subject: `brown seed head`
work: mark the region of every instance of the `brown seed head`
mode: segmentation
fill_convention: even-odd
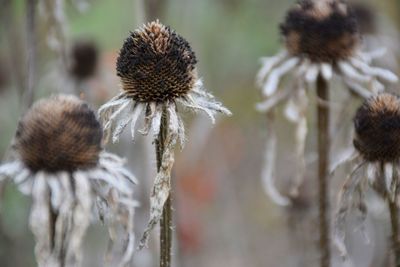
[[[25,165],[34,172],[42,170],[47,172],[68,171],[73,171],[79,169],[86,169],[96,165],[101,148],[101,144],[102,132],[101,127],[93,112],[86,103],[73,96],[59,95],[37,102],[23,117],[20,121],[17,129],[14,148]]]
[[[128,96],[139,102],[162,102],[183,96],[192,88],[196,80],[197,76],[195,68],[196,60],[195,54],[192,50],[188,42],[169,28],[156,21],[149,23],[142,28],[131,33],[124,43],[117,61],[117,74],[121,79],[123,88]]]
[[[83,80],[88,78],[92,76],[95,72],[97,68],[98,60],[98,54],[99,54],[97,46],[91,41],[85,40],[81,40],[74,43],[71,49],[70,54],[71,65],[69,67],[69,72],[71,76],[78,80]]]
[[[363,105],[358,110],[354,119],[355,130],[356,134],[353,142],[355,147],[366,160],[370,161],[391,162],[400,159],[400,100],[398,96],[386,93],[382,93],[365,101]]]
[[[306,57],[315,62],[333,62],[350,57],[353,53],[359,41],[359,36],[357,28],[357,21],[352,11],[343,0],[302,0],[293,8],[288,11],[285,22],[281,24],[281,29],[285,42],[288,51],[293,55]]]

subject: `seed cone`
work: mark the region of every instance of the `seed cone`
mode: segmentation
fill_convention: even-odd
[[[71,49],[70,56],[71,64],[69,68],[69,73],[70,71],[71,76],[78,80],[83,80],[88,78],[92,76],[95,72],[97,67],[98,59],[98,54],[99,54],[97,46],[93,42],[84,40],[80,40],[75,43],[74,44]]]
[[[62,171],[73,171],[77,169],[86,169],[96,165],[101,148],[101,144],[102,132],[101,127],[95,116],[94,112],[90,109],[86,103],[73,96],[59,95],[38,102],[28,111],[20,121],[17,129],[14,148],[25,165],[34,172],[39,171],[55,172]]]
[[[354,122],[356,134],[353,142],[355,147],[365,159],[369,161],[392,162],[400,158],[400,101],[399,97],[388,93],[382,93],[365,101],[363,105],[358,110],[354,119]]]
[[[281,25],[281,29],[285,42],[288,51],[293,55],[306,57],[315,62],[334,62],[338,60],[345,59],[352,55],[359,41],[359,37],[356,17],[352,11],[343,0],[304,0],[288,11],[285,21]]]
[[[163,25],[157,21],[147,24],[142,28],[131,33],[124,43],[117,61],[117,74],[121,79],[122,83],[122,87],[128,96],[139,102],[162,102],[184,96],[193,86],[196,80],[197,76],[195,69],[195,65],[197,61],[195,55],[187,41],[168,27]]]

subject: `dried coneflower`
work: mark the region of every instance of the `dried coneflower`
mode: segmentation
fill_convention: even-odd
[[[391,82],[397,82],[397,77],[389,71],[379,68],[369,66],[372,56],[359,50],[361,42],[360,35],[358,31],[357,20],[353,12],[344,1],[332,0],[323,0],[319,1],[305,0],[299,2],[294,8],[290,9],[281,27],[286,49],[276,56],[261,59],[263,65],[257,76],[257,83],[261,88],[265,101],[256,105],[260,112],[272,112],[276,106],[283,102],[288,101],[285,111],[285,116],[296,124],[296,153],[299,157],[299,162],[303,162],[304,144],[307,132],[307,122],[306,117],[308,102],[306,89],[308,83],[312,84],[317,82],[324,83],[330,81],[334,73],[338,74],[351,91],[365,99],[375,92],[383,91],[383,86],[379,81],[380,79]],[[294,78],[291,85],[281,90],[277,90],[282,76],[292,71]],[[300,170],[291,194],[296,194],[304,171],[304,166],[300,166]],[[286,205],[290,203],[288,198],[280,196],[274,198],[278,204]],[[267,149],[272,153],[273,149]],[[276,193],[275,189],[269,189]]]
[[[185,140],[184,125],[178,111],[180,107],[195,111],[203,111],[215,122],[214,115],[218,112],[229,115],[231,113],[220,103],[215,101],[213,96],[204,90],[203,85],[197,74],[195,54],[186,40],[170,28],[162,24],[158,21],[154,21],[131,33],[124,43],[117,61],[117,75],[121,78],[122,88],[120,93],[99,109],[99,113],[104,122],[104,128],[108,136],[112,133],[112,141],[116,142],[125,127],[131,122],[131,134],[133,140],[137,123],[141,114],[144,113],[144,128],[139,131],[146,136],[151,130],[156,140],[157,164],[158,172],[151,195],[151,211],[150,220],[141,242],[141,248],[147,243],[149,233],[160,220],[162,215],[168,217],[169,211],[163,212],[164,203],[166,210],[170,204],[171,170],[174,159],[173,150],[177,141],[183,146]],[[167,262],[165,266],[170,266]]]
[[[22,118],[19,122],[13,145],[16,157],[14,161],[0,166],[0,180],[9,179],[17,185],[21,192],[31,196],[33,201],[30,217],[30,226],[37,242],[35,251],[39,266],[78,266],[81,258],[81,243],[95,209],[101,219],[110,219],[112,223],[117,222],[122,224],[127,234],[124,243],[124,257],[121,261],[122,267],[131,259],[134,248],[133,217],[135,204],[133,197],[133,185],[137,179],[123,167],[123,160],[115,155],[107,153],[101,148],[102,132],[101,126],[96,118],[95,114],[86,103],[73,96],[59,95],[37,102]]]
[[[79,40],[72,44],[70,51],[69,63],[68,72],[72,78],[78,81],[82,81],[87,79],[93,76],[97,69],[99,53],[98,48],[93,41],[85,40]]]
[[[302,0],[289,10],[284,21],[281,25],[281,31],[285,46],[284,50],[277,55],[269,58],[261,58],[262,66],[256,78],[257,85],[261,88],[265,100],[257,105],[258,110],[267,114],[270,131],[267,143],[263,180],[267,192],[278,205],[287,205],[291,203],[290,199],[297,196],[299,187],[303,181],[305,167],[304,152],[307,133],[307,110],[308,106],[307,87],[315,84],[317,97],[318,157],[319,206],[321,262],[321,266],[329,266],[330,251],[329,246],[328,189],[327,183],[328,167],[330,163],[329,155],[330,145],[329,122],[329,83],[335,74],[339,76],[349,90],[362,98],[368,98],[374,93],[382,91],[384,87],[380,81],[395,82],[399,79],[392,72],[379,68],[369,66],[374,55],[362,52],[360,48],[361,40],[355,15],[345,1],[339,0]],[[289,191],[290,197],[283,195],[274,186],[274,162],[276,151],[276,139],[272,127],[273,114],[276,107],[284,101],[288,101],[284,113],[288,120],[296,123],[296,146],[295,150],[297,166],[295,178]],[[290,72],[293,78],[288,86],[278,90],[281,78]]]
[[[355,136],[353,141],[355,149],[354,153],[343,163],[351,162],[354,168],[347,178],[343,186],[340,194],[338,211],[335,220],[335,242],[343,257],[347,255],[345,244],[345,220],[352,206],[358,207],[361,214],[365,214],[367,207],[364,202],[364,196],[365,192],[369,187],[373,189],[387,201],[391,217],[392,233],[392,243],[397,267],[400,262],[400,243],[398,237],[399,233],[398,222],[398,208],[397,204],[400,182],[399,176],[400,166],[399,162],[400,158],[400,97],[386,93],[382,93],[371,98],[365,101],[363,105],[359,108],[354,118]],[[357,205],[353,205],[355,201]]]
[[[257,84],[262,90],[265,101],[256,105],[259,111],[269,113],[282,102],[287,101],[285,115],[288,119],[296,124],[296,153],[298,157],[298,162],[303,162],[299,167],[297,178],[290,193],[296,196],[298,187],[301,183],[304,170],[304,145],[307,133],[307,122],[306,118],[308,102],[306,89],[308,84],[325,84],[333,78],[334,73],[338,74],[351,91],[364,98],[370,97],[373,93],[383,90],[383,86],[378,79],[393,82],[397,81],[397,77],[389,71],[379,68],[369,66],[370,54],[361,52],[359,48],[361,41],[357,26],[357,21],[355,15],[345,2],[337,0],[327,0],[317,1],[305,0],[299,2],[294,8],[290,9],[281,27],[282,34],[285,42],[285,47],[284,51],[273,57],[261,59],[263,65],[257,76]],[[293,82],[281,90],[277,90],[282,76],[293,71]],[[289,199],[279,195],[277,189],[268,189],[273,192],[275,202],[282,205],[289,205]],[[274,173],[268,169],[265,173]],[[263,177],[273,177],[268,174]],[[267,184],[274,184],[270,180]],[[273,149],[267,149],[272,153]]]

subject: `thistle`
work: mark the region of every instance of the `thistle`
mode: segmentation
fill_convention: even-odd
[[[102,134],[101,126],[94,113],[86,103],[73,96],[59,95],[37,102],[20,120],[14,140],[13,149],[17,158],[13,161],[0,166],[0,180],[8,179],[15,183],[23,194],[31,196],[33,200],[30,217],[30,226],[36,240],[36,258],[39,266],[78,266],[81,261],[81,243],[95,210],[101,220],[110,220],[110,225],[114,223],[121,223],[127,233],[124,242],[124,254],[119,266],[124,266],[130,261],[134,248],[133,217],[136,204],[133,198],[133,186],[136,181],[135,177],[123,167],[123,160],[116,156],[103,151],[101,146]]]
[[[144,128],[138,131],[146,136],[151,131],[155,139],[157,156],[157,167],[158,171],[151,194],[151,204],[150,219],[140,244],[141,248],[146,245],[150,232],[160,220],[163,214],[164,221],[161,225],[161,250],[166,258],[161,259],[162,266],[169,266],[169,260],[170,251],[163,251],[163,244],[171,242],[170,233],[164,233],[170,231],[170,207],[171,171],[174,159],[173,150],[177,142],[183,147],[185,139],[184,125],[178,110],[182,108],[194,111],[202,111],[206,113],[214,124],[216,113],[231,114],[222,104],[214,100],[213,96],[204,90],[202,82],[198,77],[196,66],[197,61],[195,54],[186,40],[168,27],[163,25],[158,21],[154,21],[131,33],[124,43],[117,61],[117,75],[121,78],[122,91],[99,109],[99,114],[104,122],[104,129],[107,135],[112,137],[112,142],[117,142],[124,128],[130,123],[132,140],[134,139],[136,126],[141,114],[144,113]],[[168,240],[162,240],[166,235]]]
[[[399,174],[400,167],[399,163],[400,157],[400,97],[387,93],[383,93],[366,100],[356,113],[354,120],[355,136],[353,141],[355,149],[353,154],[349,154],[349,157],[343,160],[342,164],[350,162],[353,167],[352,171],[347,178],[341,190],[338,209],[335,221],[335,244],[340,251],[342,256],[346,258],[347,254],[345,243],[345,228],[346,218],[352,206],[358,207],[358,209],[362,215],[362,219],[366,217],[367,207],[364,202],[366,189],[371,188],[377,192],[387,202],[391,218],[392,232],[392,244],[397,267],[400,263],[400,249],[398,221],[398,210],[397,201],[400,183]]]
[[[399,79],[392,72],[369,65],[375,54],[362,52],[359,48],[361,40],[357,25],[357,21],[354,14],[345,1],[337,0],[303,0],[298,2],[296,6],[289,10],[284,21],[281,25],[281,31],[285,46],[284,50],[274,57],[262,58],[262,66],[257,75],[256,82],[260,88],[265,99],[262,103],[257,104],[257,109],[268,114],[269,134],[267,142],[263,180],[266,191],[277,204],[285,206],[291,204],[291,199],[296,198],[298,194],[298,190],[303,181],[305,166],[304,156],[307,133],[307,113],[308,105],[307,88],[315,84],[317,100],[318,156],[319,223],[320,227],[321,266],[329,266],[330,262],[329,236],[328,199],[328,184],[327,177],[329,172],[330,156],[330,144],[329,123],[330,119],[329,84],[335,74],[340,77],[350,92],[362,98],[368,98],[373,94],[381,91],[385,88],[380,81],[395,82]],[[284,113],[288,120],[296,124],[296,145],[295,152],[297,159],[296,174],[289,191],[289,196],[282,195],[275,187],[275,171],[276,137],[272,126],[274,109],[284,101],[288,101]],[[281,78],[289,73],[293,74],[291,84],[278,90]]]

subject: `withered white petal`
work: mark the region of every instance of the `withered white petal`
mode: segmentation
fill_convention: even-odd
[[[283,50],[275,56],[271,57],[265,57],[260,59],[262,66],[258,73],[257,72],[256,81],[257,86],[261,87],[265,78],[274,67],[284,61],[288,54],[286,50]]]
[[[33,201],[30,217],[30,226],[36,241],[35,253],[39,267],[60,266],[63,260],[66,267],[78,266],[81,261],[81,243],[92,218],[93,208],[115,206],[119,209],[107,209],[108,213],[112,212],[112,217],[119,218],[120,212],[129,213],[130,221],[119,221],[128,231],[130,242],[134,242],[133,229],[133,213],[137,203],[133,198],[133,186],[137,179],[124,168],[122,159],[110,153],[101,152],[98,164],[89,170],[78,170],[71,172],[63,172],[49,173],[41,171],[33,173],[17,159],[13,164],[0,167],[7,170],[7,174],[23,193],[31,196]],[[125,260],[132,257],[134,244],[129,244],[129,251],[124,250]],[[112,191],[124,200],[119,202],[117,197],[113,199],[113,203],[109,202],[108,194]],[[108,215],[105,208],[99,214],[103,218]]]
[[[347,256],[347,251],[345,243],[345,230],[346,220],[349,210],[351,206],[353,196],[356,188],[359,184],[363,176],[359,174],[359,170],[365,163],[361,163],[353,168],[353,169],[346,179],[344,184],[339,195],[338,205],[338,209],[335,216],[334,225],[334,233],[333,240],[334,244],[339,251],[341,256],[345,259]]]
[[[345,61],[339,61],[338,64],[337,64],[340,70],[343,74],[346,77],[357,82],[365,83],[370,81],[372,78],[371,76],[361,73],[357,70],[349,63]]]
[[[145,108],[143,104],[139,103],[135,106],[135,107],[132,114],[131,131],[132,142],[134,140],[135,132],[135,127],[137,122],[139,118],[141,113],[142,113]]]
[[[288,72],[294,68],[300,61],[300,59],[296,57],[292,57],[287,60],[280,66],[275,69],[271,72],[262,88],[262,91],[263,95],[267,97],[270,96],[277,90],[281,77]]]
[[[319,66],[316,64],[311,64],[307,71],[306,70],[305,76],[305,80],[309,83],[315,83],[315,82],[317,79],[319,72]]]
[[[276,176],[275,170],[276,144],[277,140],[276,139],[276,135],[273,128],[272,123],[273,121],[272,116],[269,120],[269,124],[268,137],[266,143],[265,151],[264,162],[262,173],[262,180],[264,189],[267,194],[271,199],[273,201],[277,204],[281,206],[287,206],[291,204],[291,202],[289,198],[282,195],[276,187],[275,184],[275,174]]]
[[[374,76],[382,79],[392,83],[396,83],[398,81],[398,77],[392,72],[391,71],[376,67],[371,67],[366,63],[362,61],[355,58],[350,58],[350,63],[356,68],[357,68],[367,75]]]
[[[333,69],[331,64],[325,63],[321,63],[320,66],[320,72],[322,76],[326,81],[330,81],[332,79],[333,73]]]

